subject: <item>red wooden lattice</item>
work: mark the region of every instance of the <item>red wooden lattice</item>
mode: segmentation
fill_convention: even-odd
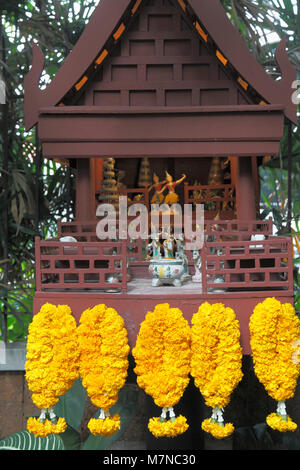
[[[250,221],[244,221],[232,220],[228,221],[205,220],[204,226],[205,234],[205,242],[201,251],[202,267],[202,293],[206,293],[216,289],[227,291],[284,290],[286,295],[293,292],[292,240],[288,238],[272,236],[272,219],[265,221],[256,220]],[[119,242],[112,241],[108,242],[98,240],[95,232],[97,221],[78,222],[58,223],[58,236],[72,235],[79,241],[72,243],[53,241],[40,241],[37,237],[36,242],[37,290],[54,289],[108,289],[107,276],[117,273],[122,280],[116,285],[126,293],[126,265],[128,261],[138,262],[145,267],[145,273],[149,262],[145,260],[145,241],[141,239],[135,240],[123,240]],[[263,239],[253,240],[251,236],[261,234]],[[190,263],[192,263],[191,253],[187,251]],[[113,249],[117,251],[117,255],[112,254]]]
[[[226,211],[234,211],[236,202],[235,194],[235,190],[234,186],[225,184],[212,187],[211,185],[189,185],[185,182],[184,189],[184,200],[185,204],[204,204],[205,210],[211,212],[215,212],[220,213]]]
[[[72,242],[50,241],[43,241],[37,236],[35,240],[36,262],[36,291],[55,289],[54,290],[60,289],[85,290],[89,289],[106,290],[113,288],[126,292],[127,282],[127,272],[126,259],[127,251],[126,240],[119,242]],[[115,279],[112,283],[112,278]]]
[[[292,245],[291,238],[275,237],[268,240],[252,241],[233,241],[205,243],[201,253],[202,263],[202,288],[204,293],[218,286],[222,289],[239,290],[247,289],[252,291],[257,289],[268,290],[272,289],[277,290],[285,289],[287,294],[292,294],[293,286]]]
[[[60,218],[58,221],[58,239],[62,237],[69,236],[73,236],[77,241],[84,242],[101,242],[97,236],[96,231],[97,220],[87,221],[82,221],[62,222]],[[124,240],[127,246],[127,255],[129,259],[139,261],[144,261],[144,247],[145,243],[143,239],[139,238],[135,240],[131,239],[128,236],[127,240]]]

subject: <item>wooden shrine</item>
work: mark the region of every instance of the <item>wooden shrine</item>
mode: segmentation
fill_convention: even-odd
[[[252,56],[240,35],[231,24],[218,0],[101,0],[82,36],[48,87],[42,91],[38,85],[44,62],[43,55],[38,45],[33,45],[33,63],[25,81],[25,114],[27,130],[37,125],[44,157],[69,161],[77,170],[75,220],[58,222],[58,239],[46,240],[36,239],[36,291],[34,299],[34,313],[46,302],[68,304],[77,320],[85,308],[101,303],[114,307],[124,318],[131,345],[135,345],[135,339],[146,313],[158,303],[166,302],[181,309],[188,321],[203,301],[221,302],[233,308],[241,324],[241,338],[244,354],[250,354],[248,323],[254,306],[265,298],[274,296],[283,302],[293,302],[293,269],[291,240],[287,237],[273,236],[272,220],[259,221],[259,183],[258,170],[264,156],[277,156],[286,122],[296,123],[296,108],[291,99],[291,84],[296,78],[296,72],[288,60],[284,38],[276,50],[276,58],[282,74],[281,80],[275,82]],[[205,204],[205,242],[200,254],[202,283],[185,282],[182,286],[152,286],[147,253],[147,240],[99,240],[96,234],[97,219],[96,214],[103,177],[103,163],[114,158],[114,169],[124,174],[123,187],[118,187],[118,194],[127,195],[130,201],[139,200],[150,209],[152,195],[146,187],[138,186],[138,176],[143,160],[147,159],[152,177],[155,173],[162,181],[166,171],[177,180],[184,174],[186,179],[176,188],[181,204]],[[189,272],[194,275],[194,265],[191,253],[187,253]],[[213,164],[219,170],[212,174]],[[66,236],[72,236],[74,241],[67,241]]]

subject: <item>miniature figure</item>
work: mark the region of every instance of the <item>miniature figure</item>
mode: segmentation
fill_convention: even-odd
[[[174,258],[175,241],[174,236],[171,229],[164,231],[164,240],[163,244],[164,254],[164,258]]]
[[[161,258],[161,245],[159,239],[159,234],[155,234],[152,238],[152,240],[147,246],[149,253],[150,251],[153,259]]]
[[[194,263],[195,273],[191,280],[194,282],[202,282],[201,267],[201,252],[198,250],[192,250],[192,256]]]
[[[154,172],[153,177],[153,184],[148,188],[148,192],[150,192],[153,188],[155,191],[155,192],[151,200],[151,203],[154,204],[159,204],[163,201],[164,197],[161,193],[162,186],[166,183],[166,180],[161,181],[160,183],[159,178]]]
[[[158,193],[158,194],[162,194],[167,188],[169,192],[165,198],[164,203],[168,204],[172,204],[177,203],[179,198],[178,194],[176,194],[175,189],[175,187],[183,181],[186,177],[185,173],[181,176],[183,177],[176,181],[173,181],[173,177],[166,171],[166,180],[167,182],[163,187]]]
[[[191,279],[191,275],[189,274],[188,259],[185,251],[185,247],[184,236],[181,232],[176,240],[176,258],[182,260],[184,265],[184,272],[182,276],[182,281],[187,281]]]

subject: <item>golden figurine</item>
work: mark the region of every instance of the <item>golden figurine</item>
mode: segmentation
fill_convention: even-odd
[[[153,204],[159,204],[163,201],[164,197],[161,193],[162,186],[166,183],[166,180],[160,181],[158,176],[157,176],[155,172],[153,175],[153,184],[149,187],[148,188],[148,192],[150,192],[153,188],[155,192],[151,200],[152,205]]]
[[[175,191],[176,186],[182,182],[186,177],[186,175],[182,173],[182,178],[178,179],[177,181],[173,181],[173,177],[166,171],[166,183],[163,187],[158,193],[158,194],[162,194],[165,190],[166,188],[169,191],[165,198],[164,203],[169,204],[173,204],[178,202],[179,198],[178,194]]]

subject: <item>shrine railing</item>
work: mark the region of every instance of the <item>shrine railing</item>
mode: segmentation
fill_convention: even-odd
[[[62,222],[59,218],[57,228],[58,226],[58,239],[66,236],[70,236],[74,237],[77,241],[84,242],[101,242],[97,236],[96,232],[97,220],[85,221],[80,221]],[[125,243],[127,246],[127,255],[129,260],[134,261],[143,261],[145,258],[145,246],[146,242],[140,238],[133,240],[128,237]]]
[[[186,182],[184,185],[184,204],[203,204],[206,212],[220,213],[229,211],[232,212],[235,210],[236,202],[235,191],[235,187],[232,185],[226,185],[228,184],[214,186],[208,185],[190,185]]]
[[[231,220],[204,220],[205,242],[201,251],[202,293],[209,293],[220,289],[227,292],[264,290],[268,291],[283,290],[286,295],[293,294],[293,273],[292,240],[288,237],[272,236],[273,226],[271,218],[265,221],[255,220],[251,221]],[[96,234],[97,220],[76,222],[58,223],[58,239],[42,241],[36,238],[36,258],[37,290],[60,289],[88,289],[105,290],[116,287],[124,293],[127,289],[127,266],[129,262],[131,274],[135,272],[141,277],[148,272],[148,266],[146,246],[147,240],[100,241]],[[190,268],[193,270],[192,252],[187,251]],[[73,236],[76,241],[71,243],[64,241],[64,236]],[[117,277],[117,282],[111,281]]]
[[[126,240],[119,242],[68,242],[56,240],[41,240],[36,236],[35,243],[36,265],[36,291],[67,289],[76,290],[108,290],[115,289],[118,291],[126,292],[127,288],[127,251]]]
[[[201,253],[202,267],[202,290],[204,293],[219,289],[229,291],[237,291],[244,290],[248,291],[263,290],[280,290],[284,289],[286,294],[292,295],[293,291],[293,273],[292,250],[292,239],[283,237],[270,237],[272,238],[256,241],[251,240],[229,241],[220,241],[205,243]]]
[[[237,220],[205,220],[204,225],[205,239],[209,242],[221,240],[224,241],[249,240],[253,237],[268,237],[272,235],[273,231],[273,222],[271,217],[267,220],[255,220],[251,221]]]

